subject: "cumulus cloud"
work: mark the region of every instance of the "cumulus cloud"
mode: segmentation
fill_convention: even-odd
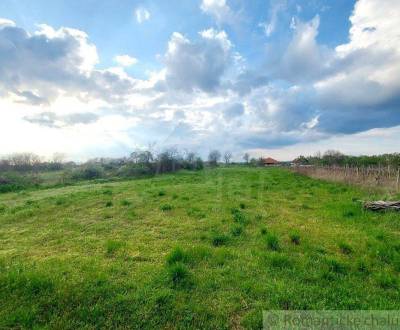
[[[314,83],[320,106],[324,109],[321,124],[325,129],[336,131],[356,132],[376,127],[386,127],[400,124],[400,36],[398,30],[400,3],[394,0],[381,1],[377,0],[359,0],[356,4],[350,20],[352,24],[350,31],[350,41],[335,48],[335,70],[328,76]]]
[[[168,49],[164,59],[166,67],[166,82],[169,87],[187,91],[200,90],[208,92],[215,91],[220,85],[223,76],[231,63],[231,51],[232,45],[225,31],[217,31],[213,29],[210,29],[199,32],[200,40],[192,42],[181,34],[175,32],[172,36],[168,44]]]
[[[235,20],[235,16],[233,12],[229,6],[227,5],[226,0],[202,0],[200,7],[203,12],[210,15],[214,17],[218,24],[219,23],[231,23]]]
[[[56,30],[47,25],[39,25],[37,30],[33,34],[11,24],[2,24],[0,28],[0,85],[2,92],[10,94],[21,102],[31,103],[35,105],[52,102],[56,99],[60,92],[73,94],[82,98],[99,98],[116,102],[124,98],[134,85],[135,81],[129,77],[123,77],[107,70],[96,70],[95,66],[99,61],[96,47],[88,41],[88,36],[82,31],[64,27]]]
[[[115,62],[124,67],[128,67],[133,65],[139,62],[138,61],[136,58],[135,58],[128,55],[118,55],[114,57]]]
[[[146,21],[150,19],[151,14],[150,13],[147,9],[143,8],[137,8],[135,11],[135,16],[138,23],[141,24]]]

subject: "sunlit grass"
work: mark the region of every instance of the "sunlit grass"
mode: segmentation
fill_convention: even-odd
[[[262,309],[400,309],[399,279],[400,263],[400,215],[395,213],[373,213],[363,211],[358,201],[381,196],[371,196],[357,188],[314,180],[279,169],[221,168],[196,172],[183,172],[146,179],[104,184],[90,184],[0,195],[0,328],[82,328],[230,328],[239,323],[246,328],[262,327]]]

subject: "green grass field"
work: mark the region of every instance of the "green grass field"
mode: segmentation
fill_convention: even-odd
[[[400,309],[400,214],[364,212],[358,200],[379,198],[357,188],[319,181],[297,175],[282,169],[221,168],[196,172],[183,172],[146,179],[103,184],[91,184],[0,195],[0,328],[42,328],[65,329],[90,328],[216,328],[261,328],[263,309]]]

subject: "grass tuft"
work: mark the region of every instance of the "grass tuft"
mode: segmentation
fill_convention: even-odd
[[[231,233],[232,235],[238,237],[236,236],[240,236],[243,232],[243,226],[241,225],[234,225],[231,229]]]
[[[125,199],[121,201],[121,205],[124,206],[128,206],[133,205],[131,204],[133,203],[128,200]]]
[[[339,245],[340,251],[344,254],[350,255],[349,254],[353,253],[353,249],[348,243],[344,242],[340,242]]]
[[[291,233],[290,235],[290,239],[293,244],[298,245],[300,244],[300,235],[297,233]]]
[[[172,283],[173,287],[178,288],[188,288],[193,285],[191,275],[187,267],[182,263],[178,262],[168,267],[168,272],[169,278]]]
[[[168,265],[171,265],[180,262],[182,263],[186,263],[189,259],[189,255],[180,247],[176,247],[167,255],[166,260]]]
[[[124,248],[126,244],[123,242],[122,241],[108,240],[106,243],[106,254],[109,256],[115,256],[117,252]]]
[[[160,206],[160,210],[163,211],[169,211],[173,209],[172,205],[168,204],[164,204]]]
[[[270,233],[268,233],[266,237],[266,241],[267,247],[271,250],[278,251],[280,250],[280,246],[278,237],[274,234]]]
[[[217,247],[220,246],[228,244],[229,238],[228,236],[223,234],[217,233],[218,234],[214,234],[211,240],[213,246]]]

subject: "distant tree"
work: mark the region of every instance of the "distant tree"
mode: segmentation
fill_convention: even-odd
[[[17,153],[10,155],[8,158],[9,163],[15,170],[20,171],[27,171],[37,169],[39,164],[41,163],[41,158],[37,155],[33,153]]]
[[[323,162],[327,165],[343,165],[345,159],[345,155],[340,152],[341,151],[331,150],[327,150],[324,154],[322,158]]]
[[[308,165],[309,163],[309,159],[301,155],[302,156],[300,156],[293,160],[294,163],[298,165]]]
[[[131,153],[129,159],[131,161],[138,164],[148,164],[152,162],[153,160],[153,155],[150,151],[146,150],[147,151],[136,151]]]
[[[258,164],[258,163],[257,159],[253,158],[251,158],[250,161],[250,165],[253,166],[257,166]]]
[[[219,161],[220,161],[221,157],[221,153],[217,150],[214,150],[210,152],[208,156],[208,161],[211,167],[212,166],[217,166]]]
[[[61,164],[65,161],[66,155],[62,153],[57,152],[53,154],[52,158],[52,162],[55,163]]]
[[[224,159],[226,164],[229,164],[232,157],[232,153],[230,151],[226,151],[224,154]]]
[[[246,152],[243,156],[243,158],[247,165],[249,163],[250,155],[247,153]]]
[[[196,157],[194,164],[194,169],[197,170],[202,170],[204,168],[204,164],[202,159],[200,157]]]

